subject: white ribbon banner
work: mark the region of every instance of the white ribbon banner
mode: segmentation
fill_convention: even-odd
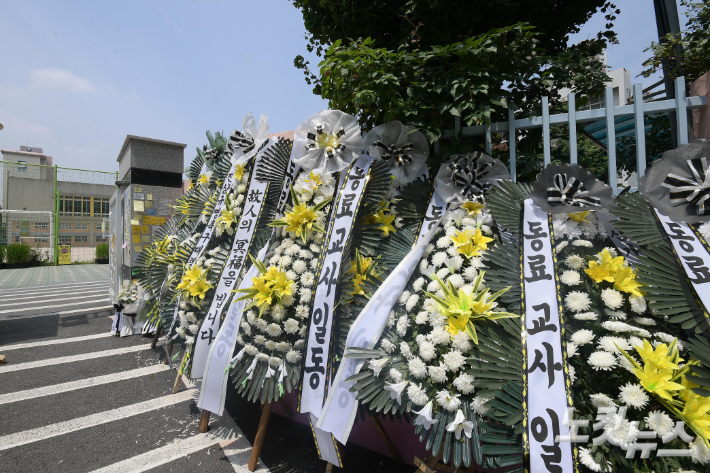
[[[263,157],[264,152],[268,149],[268,144],[257,154],[252,167],[252,176],[244,201],[243,211],[241,216],[227,261],[223,269],[208,312],[201,326],[196,340],[190,376],[191,379],[198,379],[202,378],[207,357],[220,325],[222,310],[228,303],[230,299],[230,292],[234,287],[241,271],[248,259],[248,252],[254,236],[259,217],[263,207],[268,186],[267,182],[260,181],[255,178],[255,172]]]
[[[111,332],[109,332],[113,335],[118,335],[122,329],[123,325],[123,310],[119,311],[116,311],[112,325]]]
[[[535,206],[530,198],[524,202],[524,212],[522,225],[523,283],[523,324],[522,339],[525,358],[524,384],[523,393],[527,401],[524,408],[524,422],[527,426],[524,436],[524,456],[528,458],[531,472],[554,471],[574,472],[571,444],[556,442],[557,436],[569,436],[569,422],[564,422],[569,404],[565,384],[565,350],[561,336],[563,327],[558,308],[555,269],[552,251],[551,232],[547,213]]]
[[[391,273],[371,298],[351,327],[346,342],[346,349],[352,347],[373,349],[379,340],[384,330],[391,311],[421,259],[425,248],[429,244],[446,209],[446,202],[437,191],[434,191],[426,212],[416,245]],[[345,357],[341,363],[332,384],[336,387],[331,389],[316,427],[330,433],[341,443],[346,443],[356,416],[358,403],[355,399],[356,393],[350,391],[351,383],[345,381],[350,377],[358,373],[365,361]]]
[[[323,247],[324,252],[320,259],[320,266],[317,285],[314,293],[310,324],[306,348],[299,411],[303,413],[308,412],[319,418],[325,397],[331,334],[333,322],[336,290],[339,279],[343,255],[366,184],[366,180],[373,158],[363,154],[354,163],[347,172],[347,176],[337,201],[328,234]]]
[[[228,370],[230,363],[230,357],[234,350],[244,306],[246,301],[238,301],[232,300],[227,316],[210,348],[203,374],[203,378],[198,407],[222,416],[223,412],[228,381]],[[287,166],[277,209],[277,213],[282,212],[292,184],[300,168],[289,159]],[[253,264],[240,284],[240,289],[246,289],[252,285],[252,278],[257,276],[258,270]],[[260,250],[258,257],[261,261],[267,252],[276,229],[274,229],[268,243]],[[256,179],[257,175],[253,174],[252,181]]]
[[[210,346],[204,371],[204,377],[197,406],[202,409],[206,410],[221,416],[223,413],[228,382],[229,361],[236,344],[236,339],[246,301],[242,300],[233,300],[229,308],[228,313],[215,339],[214,343]],[[242,281],[239,288],[246,289],[252,285],[252,278],[258,276],[258,269],[256,265],[252,265]],[[268,242],[259,253],[258,258],[263,258],[269,246]]]
[[[675,222],[654,209],[661,223],[664,230],[669,237],[671,241],[677,257],[681,264],[694,290],[704,306],[706,318],[710,309],[710,276],[710,254],[694,232],[687,224]]]

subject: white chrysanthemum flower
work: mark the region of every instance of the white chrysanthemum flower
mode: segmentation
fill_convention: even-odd
[[[428,258],[429,256],[435,248],[433,244],[432,245],[431,243],[427,245],[424,250],[423,255],[424,258]],[[422,263],[426,264],[426,261],[424,260],[423,259]]]
[[[569,342],[568,344],[567,342],[567,356],[571,358],[572,357],[576,355],[577,353],[578,346],[573,342]]]
[[[317,268],[319,260],[317,258],[310,260],[309,264],[311,269],[314,270]]]
[[[452,241],[450,237],[446,236],[441,236],[436,242],[436,246],[439,248],[446,248],[452,245]]]
[[[320,246],[319,246],[315,244],[311,244],[309,247],[309,248],[312,252],[316,253],[320,252]]]
[[[408,396],[412,403],[416,405],[421,406],[425,405],[429,400],[424,389],[422,389],[421,384],[415,384],[410,382],[407,391]]]
[[[292,267],[293,271],[297,274],[302,274],[307,268],[307,263],[302,260],[298,260],[294,262]]]
[[[452,371],[456,371],[460,369],[465,365],[466,359],[459,350],[450,350],[449,352],[443,355],[443,360],[447,368]]]
[[[638,409],[645,407],[649,400],[648,395],[644,391],[643,387],[638,384],[628,383],[620,388],[620,398],[625,404]]]
[[[613,310],[606,308],[605,307],[604,311],[609,317],[615,320],[620,320],[622,321],[627,319],[627,314],[622,310]]]
[[[647,417],[644,418],[647,426],[656,433],[659,438],[665,437],[673,431],[675,424],[671,418],[664,412],[656,410],[649,412]]]
[[[296,319],[292,318],[288,318],[284,323],[284,331],[289,334],[291,334],[295,333],[299,330],[300,326],[299,322]]]
[[[389,354],[391,354],[395,348],[395,345],[385,338],[380,343],[380,345],[385,352]]]
[[[571,254],[565,259],[565,263],[570,269],[574,270],[578,270],[584,267],[586,262],[582,257],[576,254]]]
[[[474,377],[466,373],[461,373],[458,377],[454,379],[453,384],[459,392],[466,395],[474,392],[474,387],[472,384]]]
[[[290,363],[296,363],[300,361],[301,359],[301,352],[295,350],[291,350],[287,352],[286,356],[286,360]]]
[[[400,337],[404,337],[406,335],[407,329],[409,326],[409,319],[407,315],[402,315],[398,320],[397,322],[396,329],[397,332]]]
[[[245,346],[245,350],[248,355],[253,356],[254,356],[259,353],[259,351],[256,347],[251,344],[248,344]]]
[[[630,306],[632,311],[638,314],[642,314],[647,310],[647,305],[645,299],[641,297],[634,295],[630,295],[629,298]]]
[[[177,329],[176,327],[176,332],[181,338],[185,338],[186,336],[186,332],[184,328],[182,327],[178,327]]]
[[[563,284],[572,286],[580,284],[581,280],[580,274],[576,271],[570,270],[566,270],[560,275],[560,280]]]
[[[251,327],[246,321],[242,321],[242,329],[246,335],[251,335]]]
[[[425,361],[430,361],[436,354],[436,350],[434,344],[428,341],[425,341],[419,344],[419,356]]]
[[[463,275],[466,280],[470,281],[474,281],[478,275],[478,272],[476,268],[472,266],[467,266],[463,271]]]
[[[454,395],[450,394],[447,390],[443,390],[438,392],[436,396],[436,400],[441,407],[450,412],[454,412],[459,409],[461,402],[459,398],[460,394]]]
[[[453,283],[454,287],[459,288],[465,284],[465,282],[462,276],[458,274],[452,274],[452,275],[448,277],[447,281]]]
[[[301,303],[305,303],[310,302],[313,292],[310,288],[301,288],[299,292],[300,300]]]
[[[631,330],[634,334],[638,336],[638,337],[649,338],[652,336],[650,332],[646,329],[637,327],[631,326]]]
[[[572,241],[572,245],[578,247],[584,247],[589,248],[593,247],[593,243],[587,240],[574,240],[576,241]]]
[[[444,344],[448,344],[451,338],[451,334],[441,325],[436,325],[433,329],[427,336],[430,341],[436,345]]]
[[[426,341],[426,339],[425,335],[421,334],[418,334],[415,338],[415,340],[418,346],[419,346]]]
[[[599,339],[597,346],[607,352],[616,354],[620,353],[619,349],[622,349],[626,351],[630,350],[631,348],[626,339],[622,337],[610,336],[604,336]]]
[[[579,447],[579,454],[580,462],[586,467],[592,471],[597,472],[602,472],[602,466],[594,460],[591,450],[584,447]]]
[[[415,292],[420,292],[423,288],[424,285],[426,281],[423,277],[419,277],[413,284],[413,288]]]
[[[574,344],[581,346],[587,344],[594,340],[595,334],[590,330],[586,329],[582,329],[572,334],[571,339]]]
[[[429,292],[432,293],[438,290],[439,288],[438,282],[434,280],[430,281],[432,282],[429,282],[426,289],[428,293]]]
[[[277,346],[277,344],[275,341],[271,340],[267,340],[264,345],[268,350],[276,350]]]
[[[643,339],[639,338],[635,336],[631,336],[628,341],[629,341],[629,345],[632,347],[637,347],[635,346],[642,347],[643,345]]]
[[[604,302],[606,306],[612,309],[617,309],[622,306],[624,301],[623,296],[619,291],[610,288],[606,288],[601,291],[601,297]]]
[[[591,306],[591,302],[588,295],[586,293],[578,291],[571,291],[565,298],[565,303],[566,307],[574,312],[578,312],[585,311]]]
[[[288,352],[291,348],[291,347],[290,343],[286,342],[279,342],[277,345],[277,350],[284,353]]]
[[[257,329],[263,332],[267,331],[268,323],[262,318],[260,318],[256,320],[254,325],[255,325]]]
[[[576,380],[576,371],[574,366],[570,365],[568,366],[569,374],[569,378],[571,383],[574,383]]]
[[[198,321],[194,312],[187,312],[186,315],[187,320],[192,323],[196,323]]]
[[[573,317],[578,320],[583,320],[587,321],[592,320],[597,320],[598,318],[598,314],[594,312],[582,312],[584,313],[573,314]]]
[[[429,323],[435,328],[440,328],[447,334],[442,334],[438,330],[436,339],[440,341],[440,343],[448,343],[448,339],[445,337],[449,336],[447,331],[443,330],[444,326],[448,320],[446,316],[435,310],[430,313],[429,318]]]
[[[617,365],[617,360],[615,356],[611,353],[604,351],[593,352],[589,357],[588,360],[589,365],[595,370],[600,370],[609,371]]]
[[[448,256],[447,253],[443,252],[438,252],[433,255],[432,260],[432,264],[437,268],[438,268],[443,265]]]
[[[301,319],[306,319],[309,315],[309,307],[305,305],[298,305],[296,308],[296,316]]]
[[[314,278],[315,276],[313,272],[307,271],[301,275],[300,280],[301,285],[305,287],[311,287],[314,283]]]
[[[195,334],[199,331],[199,326],[196,324],[192,324],[188,326],[188,331],[189,329],[190,333]]]
[[[269,359],[269,364],[274,368],[278,367],[281,364],[282,360],[280,357],[272,356]]]
[[[403,376],[401,372],[394,368],[389,369],[389,375],[392,379],[395,384],[399,383],[403,381]]]
[[[557,244],[555,248],[557,253],[561,252],[563,249],[567,247],[568,243],[567,241],[560,242],[562,243]]]
[[[294,348],[298,350],[304,348],[306,340],[304,339],[300,339],[294,344]]]
[[[390,328],[394,326],[395,320],[395,312],[392,310],[391,310],[388,316],[387,325],[388,328]]]
[[[698,463],[704,465],[710,462],[710,450],[704,443],[702,438],[698,436],[690,445],[690,454],[691,458],[694,463]]]
[[[632,374],[635,374],[635,366],[624,356],[620,353],[617,356],[617,360],[619,364],[619,366],[627,371]]]
[[[416,324],[421,324],[419,325],[426,323],[428,319],[428,312],[424,311],[421,311],[416,315],[415,320]]]
[[[313,258],[313,253],[307,249],[303,248],[301,248],[299,252],[299,257],[304,259],[309,260]]]
[[[664,332],[655,332],[654,337],[659,339],[664,343],[670,345],[674,340],[678,340],[673,336]],[[680,341],[677,341],[677,344],[680,351],[681,347]]]
[[[407,299],[405,307],[406,307],[407,312],[411,311],[418,302],[419,300],[419,295],[415,294],[413,294]]]
[[[283,295],[281,299],[281,305],[284,307],[290,307],[294,302],[294,297],[291,295]],[[296,287],[296,285],[293,286]]]
[[[656,325],[656,321],[654,319],[645,317],[635,317],[635,319],[634,319],[638,324],[646,326],[652,326]]]
[[[436,271],[436,275],[441,279],[445,279],[450,273],[450,272],[447,267],[446,269],[445,267]]]
[[[282,320],[286,313],[285,309],[280,305],[275,305],[273,306],[272,307],[271,316],[274,320],[278,321]]]
[[[405,359],[411,358],[412,356],[411,350],[409,346],[406,342],[402,341],[400,344],[400,351]]]
[[[467,333],[462,331],[452,337],[452,347],[461,351],[465,352],[469,350],[471,346],[471,338]]]
[[[411,294],[409,291],[405,290],[400,294],[400,295],[398,299],[398,303],[404,305],[410,296]]]
[[[418,379],[426,377],[427,373],[427,368],[424,362],[418,357],[413,357],[408,362],[408,368],[411,375]]]
[[[477,396],[470,402],[471,407],[474,411],[476,413],[481,416],[486,416],[490,410],[487,406],[483,405],[492,399],[488,398]]]
[[[300,246],[296,244],[293,245],[285,249],[284,253],[289,256],[293,256],[299,253],[300,249]]]
[[[636,328],[624,322],[618,321],[606,321],[602,323],[602,327],[610,331],[617,332],[617,333],[624,332],[634,331]]]
[[[618,413],[611,416],[607,416],[604,422],[605,426],[605,431],[611,443],[619,446],[624,449],[634,442],[637,438],[639,432],[636,424],[626,419]]]
[[[438,367],[436,366],[428,366],[428,372],[433,382],[438,383],[443,383],[447,381],[446,368],[443,363],[440,363]]]

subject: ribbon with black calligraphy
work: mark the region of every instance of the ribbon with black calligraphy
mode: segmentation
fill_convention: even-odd
[[[562,173],[556,173],[553,178],[553,186],[547,188],[547,201],[551,206],[568,205],[584,208],[589,207],[601,207],[601,201],[598,197],[592,196],[580,180]]]
[[[557,289],[556,264],[552,241],[552,228],[549,215],[534,204],[532,199],[526,199],[523,206],[523,218],[520,237],[521,259],[522,312],[523,372],[523,394],[525,398],[523,405],[523,433],[524,459],[529,471],[557,471],[572,472],[577,470],[571,442],[560,442],[561,438],[569,437],[569,422],[565,422],[568,408],[572,406],[572,400],[567,381],[569,374],[564,336],[564,318]]]
[[[202,378],[204,368],[210,348],[220,325],[222,311],[228,304],[231,297],[231,291],[234,287],[242,269],[248,258],[248,254],[254,238],[258,221],[262,211],[269,184],[253,178],[250,182],[244,201],[244,210],[241,215],[228,258],[220,276],[209,310],[199,329],[196,339],[190,376],[191,380]],[[257,154],[252,166],[252,170],[257,169],[270,142]]]
[[[373,349],[379,340],[384,330],[391,311],[413,272],[418,265],[425,248],[430,242],[447,207],[447,201],[435,189],[431,197],[419,231],[415,246],[386,279],[375,293],[354,322],[349,331],[346,342],[346,347],[353,347]],[[359,372],[365,360],[345,357],[342,361],[332,384],[336,387],[330,390],[316,428],[331,434],[342,443],[346,443],[356,416],[358,403],[355,399],[356,392],[350,392],[351,383],[346,383],[346,379]]]
[[[707,205],[710,197],[710,175],[708,162],[706,157],[686,160],[693,175],[694,179],[686,178],[670,172],[661,185],[670,190],[670,202],[674,204],[686,203],[695,205],[697,215],[706,215],[710,214],[710,206]]]
[[[709,317],[710,303],[710,255],[704,245],[698,238],[695,231],[686,224],[675,222],[654,208],[663,229],[670,239],[676,258],[680,263],[692,288],[704,306],[705,317]]]
[[[238,301],[233,299],[226,316],[213,342],[210,346],[203,373],[203,379],[199,399],[197,404],[199,408],[209,411],[218,415],[222,415],[226,398],[226,391],[228,383],[228,373],[230,365],[230,358],[235,348],[237,335],[246,301]],[[276,213],[281,213],[285,205],[289,191],[300,169],[290,158],[286,170]],[[246,289],[252,285],[252,278],[258,276],[258,268],[253,264],[242,280],[239,289]],[[276,230],[274,229],[269,239],[256,257],[262,261]],[[237,357],[243,356],[243,350]]]

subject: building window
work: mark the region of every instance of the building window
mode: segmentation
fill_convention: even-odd
[[[59,230],[72,230],[72,224],[70,223],[59,223]]]
[[[35,243],[49,243],[49,238],[47,237],[35,237],[34,239]]]
[[[62,235],[58,236],[58,242],[66,244],[67,243],[71,243],[72,241],[72,237],[70,236],[65,236]]]
[[[36,230],[48,230],[49,228],[49,223],[47,222],[35,222],[35,224],[34,225]]]
[[[109,241],[107,237],[97,236],[95,238],[97,243],[101,243]]]
[[[109,217],[109,199],[100,197],[93,198],[93,208],[92,206],[92,197],[76,196],[60,196],[60,209],[59,211],[61,216],[104,217]]]
[[[78,243],[84,242],[88,242],[88,236],[75,236],[74,239],[75,242]]]
[[[26,172],[27,170],[27,162],[25,161],[18,161],[18,166],[17,168],[19,172]]]
[[[75,230],[88,230],[88,224],[86,223],[75,223]]]

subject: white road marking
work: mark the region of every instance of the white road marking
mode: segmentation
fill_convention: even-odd
[[[192,389],[123,407],[38,428],[28,430],[0,437],[0,451],[5,450],[63,435],[80,430],[120,420],[187,401],[196,399],[199,394],[196,390]]]
[[[138,345],[115,349],[69,356],[48,359],[36,361],[17,364],[8,364],[0,365],[0,374],[10,372],[62,364],[111,356],[126,354],[144,350],[150,349],[151,344]]]
[[[67,338],[25,343],[12,345],[0,346],[0,352],[5,352],[10,350],[30,348],[44,346],[76,342],[98,339],[112,336],[110,333],[106,332],[97,334]]]
[[[62,285],[55,285],[35,286],[20,288],[9,288],[0,290],[0,296],[21,294],[26,295],[41,294],[49,292],[66,292],[67,290],[80,289],[98,289],[108,286],[107,282],[100,281],[86,284],[70,283]]]
[[[108,310],[114,310],[113,305],[106,305],[102,306],[90,307],[68,311],[62,311],[50,313],[42,314],[21,315],[13,316],[0,317],[0,320],[23,320],[36,317],[57,316],[91,313],[99,311]]]
[[[76,390],[140,377],[149,375],[171,369],[167,366],[162,364],[157,364],[152,366],[100,376],[49,386],[21,391],[0,395],[0,405],[62,393]]]
[[[69,307],[73,307],[77,305],[81,305],[88,304],[106,302],[109,297],[100,297],[89,301],[72,303],[68,303],[55,305],[39,306],[32,307],[19,309],[14,309],[0,310],[0,314],[11,313],[23,312],[30,311],[35,311],[41,309],[65,308]]]
[[[107,291],[102,291],[100,292],[93,292],[88,295],[67,297],[69,298],[54,299],[57,295],[56,294],[30,297],[19,297],[15,299],[28,301],[26,302],[12,302],[7,299],[0,300],[0,307],[9,306],[13,307],[23,305],[34,305],[34,308],[42,308],[41,304],[42,300],[32,300],[35,299],[46,299],[51,298],[50,302],[55,302],[71,300],[73,301],[83,299],[93,299],[96,301],[108,301],[108,295]],[[92,302],[92,301],[87,302],[82,302],[82,304]],[[29,309],[20,309],[23,310],[31,310]],[[72,304],[64,304],[68,306]]]

